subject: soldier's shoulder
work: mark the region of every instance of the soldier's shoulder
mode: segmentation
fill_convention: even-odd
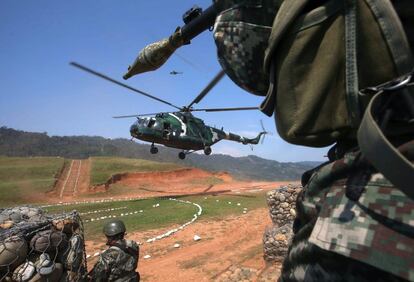
[[[101,254],[101,258],[105,260],[109,260],[117,258],[122,250],[116,247],[112,246],[111,246]]]
[[[139,248],[139,244],[136,241],[132,240],[125,240],[125,243],[128,248],[138,249]]]

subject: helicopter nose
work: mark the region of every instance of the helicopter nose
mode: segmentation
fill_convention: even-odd
[[[138,129],[138,124],[136,121],[135,123],[131,125],[130,129],[130,133],[132,137],[137,137],[138,135],[139,130]]]

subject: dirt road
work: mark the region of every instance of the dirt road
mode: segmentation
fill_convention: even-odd
[[[81,193],[84,193],[88,191],[90,174],[89,176],[90,164],[89,158],[82,160],[70,160],[65,166],[57,182],[53,192],[54,192],[59,200],[63,199],[67,200],[77,196]]]

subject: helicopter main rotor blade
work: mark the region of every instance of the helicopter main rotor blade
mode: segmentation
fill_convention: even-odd
[[[147,97],[155,100],[173,107],[179,110],[182,110],[182,108],[170,103],[169,102],[156,97],[137,89],[118,81],[98,72],[95,71],[79,64],[75,62],[70,62],[70,66],[71,65],[89,73],[97,76],[123,87]]]
[[[189,111],[197,111],[212,112],[229,111],[233,111],[250,110],[259,110],[259,107],[239,107],[235,108],[220,108],[202,109],[192,109]]]
[[[225,73],[222,69],[211,81],[201,92],[187,107],[187,108],[191,108],[192,105],[195,104],[199,103],[209,92],[220,80],[224,77]]]
[[[153,116],[157,114],[160,114],[158,113],[149,113],[147,114],[142,114],[130,115],[116,116],[112,117],[117,119],[120,118],[130,118],[134,117],[149,116]]]

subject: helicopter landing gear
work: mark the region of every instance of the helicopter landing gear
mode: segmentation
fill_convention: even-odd
[[[155,144],[152,144],[150,149],[150,153],[153,154],[157,154],[158,152],[158,148],[153,145]]]
[[[185,152],[180,152],[178,155],[179,159],[184,160],[186,156]]]
[[[213,152],[212,151],[211,147],[208,146],[204,148],[204,153],[205,155],[209,155]]]

